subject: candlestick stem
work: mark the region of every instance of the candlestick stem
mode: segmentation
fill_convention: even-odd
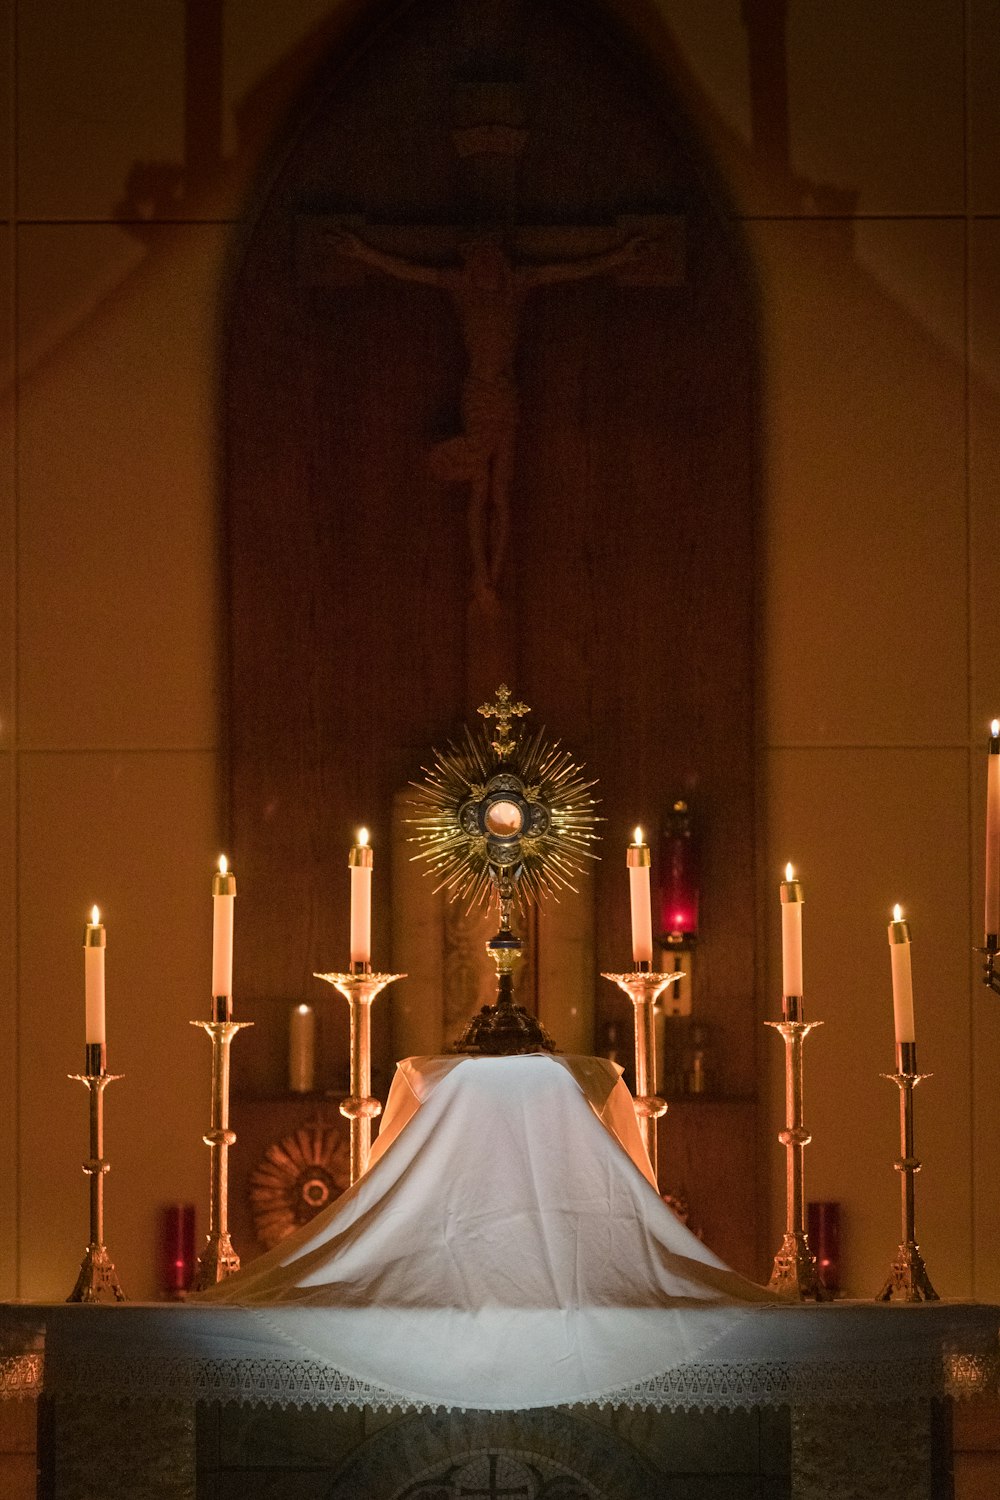
[[[92,1303],[107,1300],[122,1302],[126,1300],[115,1268],[104,1240],[104,1178],[111,1166],[104,1156],[103,1123],[103,1096],[107,1085],[123,1076],[109,1074],[105,1068],[105,1049],[103,1043],[87,1044],[86,1053],[86,1073],[68,1076],[86,1085],[89,1096],[89,1157],[83,1164],[83,1171],[89,1176],[89,1241],[75,1285],[66,1301],[74,1303]]]
[[[901,1178],[901,1240],[887,1280],[875,1300],[884,1301],[922,1302],[940,1300],[931,1283],[915,1237],[915,1204],[914,1177],[921,1167],[921,1161],[914,1155],[913,1090],[924,1079],[933,1075],[918,1073],[916,1066],[916,1044],[911,1042],[897,1044],[897,1073],[880,1075],[895,1083],[899,1090],[900,1118],[900,1157],[894,1165]]]
[[[318,973],[314,976],[334,986],[347,1000],[350,1010],[350,1095],[339,1104],[340,1113],[350,1121],[350,1183],[352,1188],[367,1169],[371,1146],[372,1121],[380,1115],[382,1107],[380,1101],[371,1095],[371,1006],[381,991],[393,981],[407,976],[398,974],[377,974],[364,969],[360,972],[340,973]]]
[[[230,1046],[236,1034],[254,1023],[228,1020],[192,1021],[209,1035],[212,1045],[211,1094],[211,1129],[202,1137],[210,1151],[209,1227],[206,1241],[198,1260],[194,1280],[194,1291],[207,1290],[240,1269],[240,1259],[232,1244],[228,1226],[228,1153],[237,1136],[229,1127],[230,1068]]]
[[[818,1301],[827,1299],[828,1294],[819,1282],[816,1259],[810,1249],[805,1225],[804,1148],[811,1142],[811,1134],[804,1126],[803,1097],[803,1046],[806,1036],[823,1022],[804,1022],[798,1018],[765,1023],[781,1034],[785,1044],[785,1085],[786,1125],[777,1138],[786,1150],[786,1226],[782,1244],[774,1259],[769,1290],[791,1301]],[[790,1013],[800,1014],[799,997],[788,997],[797,1001],[794,1008],[786,1006]]]
[[[601,976],[612,981],[628,995],[633,1005],[635,1060],[635,1091],[634,1106],[641,1135],[649,1157],[654,1179],[659,1186],[658,1166],[657,1119],[666,1112],[668,1105],[657,1093],[657,1064],[655,1042],[655,1003],[665,987],[685,977],[682,970],[676,970],[668,973],[639,970],[622,974],[606,973]]]

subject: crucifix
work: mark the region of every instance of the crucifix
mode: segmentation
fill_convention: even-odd
[[[466,360],[459,397],[459,432],[428,445],[427,461],[435,479],[466,488],[470,596],[468,605],[466,695],[471,707],[498,679],[517,674],[511,612],[505,593],[516,486],[516,454],[520,407],[516,365],[522,318],[527,300],[536,290],[608,275],[624,287],[678,286],[684,282],[683,219],[671,214],[620,215],[605,223],[545,225],[517,222],[512,210],[514,168],[529,139],[510,104],[517,87],[491,85],[479,91],[482,119],[465,109],[466,124],[451,133],[465,175],[466,197],[475,200],[476,219],[449,225],[383,223],[348,214],[300,214],[296,225],[299,280],[311,286],[350,287],[372,274],[435,288],[447,297],[461,332]],[[462,89],[466,107],[476,90]]]

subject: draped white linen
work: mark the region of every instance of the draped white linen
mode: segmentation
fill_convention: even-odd
[[[356,1186],[309,1225],[199,1300],[255,1306],[270,1333],[290,1341],[304,1358],[335,1366],[355,1378],[427,1403],[499,1409],[588,1401],[700,1357],[768,1294],[733,1273],[676,1219],[653,1189],[629,1096],[614,1065],[600,1059],[532,1055],[507,1058],[408,1059],[397,1072],[370,1170]],[[263,1306],[283,1308],[280,1318],[270,1319]]]

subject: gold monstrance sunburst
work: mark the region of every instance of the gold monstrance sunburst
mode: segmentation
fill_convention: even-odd
[[[511,723],[531,712],[526,704],[514,701],[509,688],[501,683],[493,701],[477,710],[486,722],[465,732],[464,742],[437,754],[417,789],[414,839],[421,847],[416,858],[426,860],[440,890],[471,906],[496,903],[500,928],[486,946],[498,972],[498,998],[493,1006],[483,1006],[453,1050],[497,1055],[556,1048],[538,1021],[513,1002],[513,970],[524,949],[511,927],[513,910],[575,888],[573,882],[588,860],[596,858],[592,845],[597,840],[594,785],[558,742],[547,741],[544,730],[532,735],[516,735]]]

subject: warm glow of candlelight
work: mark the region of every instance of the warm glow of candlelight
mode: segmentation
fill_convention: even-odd
[[[1000,719],[994,718],[991,722],[991,736],[996,737],[1000,736]]]
[[[100,912],[98,906],[94,905],[91,912],[91,925],[99,925],[100,921]]]
[[[357,841],[359,846],[366,847],[369,841],[369,834],[367,828],[361,828],[358,833]]]
[[[902,921],[902,908],[900,904],[896,903],[893,908],[893,919],[896,923]]]
[[[228,871],[228,862],[227,858],[224,854],[219,856],[218,865],[219,873],[225,875]]]
[[[634,831],[634,843],[640,846],[643,842],[643,835],[641,827],[637,826]]]
[[[311,1007],[304,1003],[300,1003],[297,1007],[297,1010],[300,1015],[307,1015],[310,1011]]]
[[[789,882],[794,881],[794,868],[790,861],[785,865],[785,880]]]

